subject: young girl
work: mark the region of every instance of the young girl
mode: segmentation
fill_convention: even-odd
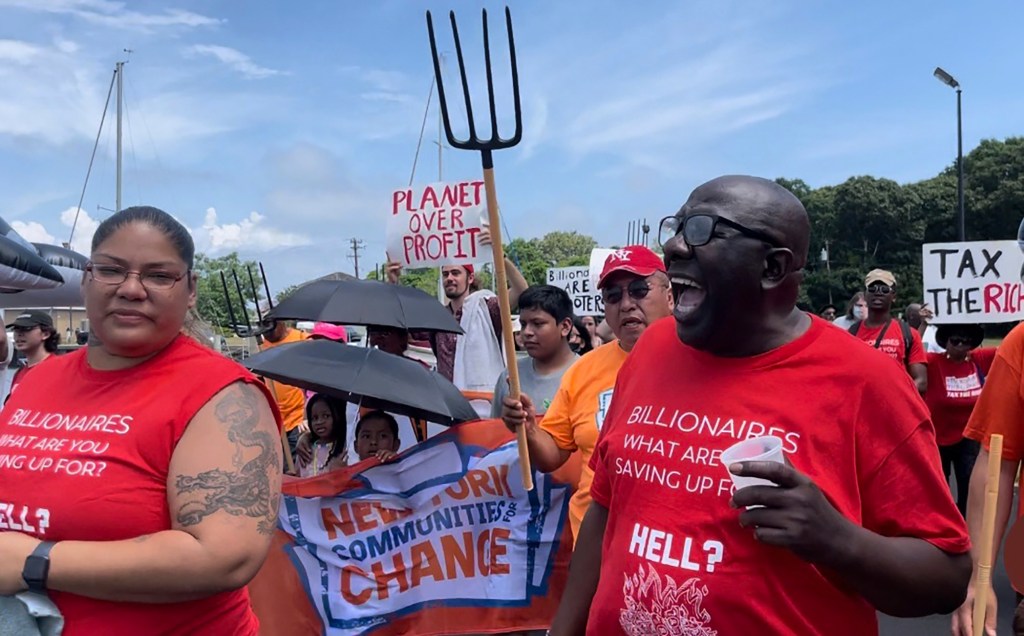
[[[400,446],[400,440],[398,436],[398,423],[393,416],[381,410],[376,410],[367,413],[361,417],[356,427],[355,451],[360,461],[373,457],[383,462],[388,461],[397,456],[397,452]]]
[[[299,473],[300,477],[310,477],[347,466],[348,460],[345,444],[347,433],[347,422],[345,406],[341,401],[323,394],[314,394],[306,404],[306,417],[309,424],[312,447],[312,456],[308,462],[300,456],[298,460]]]

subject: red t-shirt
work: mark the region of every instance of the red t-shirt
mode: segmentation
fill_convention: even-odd
[[[739,512],[728,505],[733,483],[720,460],[721,452],[739,440],[762,435],[780,436],[789,461],[818,485],[837,509],[851,521],[882,535],[919,537],[952,554],[969,551],[969,537],[940,470],[933,429],[925,406],[908,374],[815,316],[809,331],[794,341],[766,354],[740,359],[718,358],[680,343],[671,317],[649,327],[620,371],[606,424],[590,464],[594,470],[591,497],[609,510],[603,545],[600,578],[589,616],[587,635],[712,634],[877,635],[876,611],[862,597],[834,585],[834,578],[786,550],[757,543],[751,529],[739,526]]]
[[[8,397],[13,394],[17,387],[40,365],[55,357],[52,353],[35,365],[29,366],[24,366],[17,369],[14,373]]]
[[[912,328],[908,330],[911,337],[910,351],[908,358],[902,327],[898,319],[893,319],[888,324],[885,335],[879,340],[879,336],[885,324],[870,328],[863,322],[854,336],[872,346],[878,341],[878,349],[896,361],[902,366],[913,364],[927,364],[927,357],[919,332]]]
[[[263,387],[250,373],[233,361],[181,335],[171,345],[151,359],[135,367],[117,371],[99,371],[88,366],[85,349],[56,358],[33,371],[32,382],[23,383],[0,413],[0,530],[18,530],[46,540],[112,541],[128,539],[172,528],[167,499],[168,470],[174,448],[197,411],[224,387],[239,380]],[[92,636],[96,634],[256,635],[259,625],[249,606],[248,592],[243,589],[188,602],[160,604],[103,601],[56,591],[49,593],[65,618],[64,636]]]
[[[941,446],[949,446],[957,443],[963,439],[963,434],[973,409],[982,391],[982,377],[987,376],[994,360],[996,348],[980,348],[972,351],[968,360],[961,362],[954,362],[948,359],[945,353],[928,353],[928,388],[925,398],[930,410],[936,433],[937,443]],[[980,368],[981,377],[977,374]]]

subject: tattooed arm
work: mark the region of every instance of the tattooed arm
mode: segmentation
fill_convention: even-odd
[[[263,393],[257,387],[237,382],[220,391],[196,414],[174,451],[168,473],[168,500],[172,529],[132,540],[107,542],[64,541],[53,546],[48,587],[103,600],[142,602],[177,602],[199,598],[245,586],[263,564],[276,523],[281,479],[281,445],[274,416]]]

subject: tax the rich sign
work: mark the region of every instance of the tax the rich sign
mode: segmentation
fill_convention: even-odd
[[[933,310],[935,324],[1016,322],[1024,319],[1024,290],[1022,284],[1024,256],[1016,241],[1008,240],[924,244],[922,248],[922,261],[924,300]]]

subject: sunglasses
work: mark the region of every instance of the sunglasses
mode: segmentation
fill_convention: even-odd
[[[620,303],[627,292],[633,300],[643,300],[651,292],[651,287],[647,279],[637,279],[624,286],[610,287],[606,287],[602,289],[602,294],[603,302],[607,305],[614,305]]]
[[[676,216],[670,216],[663,219],[660,224],[659,231],[659,245],[664,248],[666,244],[681,234],[687,245],[692,248],[706,245],[714,238],[730,238],[725,236],[715,236],[715,230],[719,224],[732,228],[744,236],[764,242],[773,247],[779,247],[778,242],[771,237],[757,230],[752,229],[726,218],[710,214],[701,213],[687,216],[683,218]]]
[[[893,291],[893,287],[882,283],[875,283],[867,287],[867,292],[875,294],[888,294]]]
[[[971,344],[970,339],[964,337],[956,336],[951,336],[946,340],[949,345],[959,346],[963,346]]]

